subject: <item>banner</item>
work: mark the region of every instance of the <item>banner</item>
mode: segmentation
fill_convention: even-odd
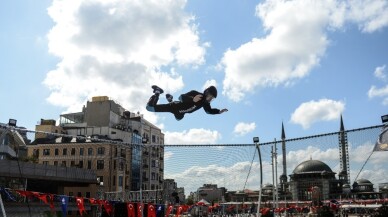
[[[83,197],[76,197],[76,203],[79,210],[81,216],[82,216],[84,212],[86,215],[86,211],[84,205],[84,201]]]
[[[156,212],[156,217],[164,217],[165,211],[165,206],[163,205],[157,205]]]
[[[127,213],[128,217],[136,217],[136,205],[138,204],[134,203],[127,203]]]
[[[49,205],[52,212],[56,211],[55,210],[54,201],[54,195],[53,194],[49,194],[48,196],[50,200],[50,205]]]
[[[173,209],[173,205],[169,205],[167,209],[166,216],[164,217],[168,217],[172,211]]]
[[[103,206],[108,215],[111,215],[113,208],[111,204],[110,205],[109,201],[105,200],[103,203]]]
[[[147,212],[147,217],[156,217],[156,209],[155,205],[154,205],[150,203],[148,203]]]
[[[388,151],[388,124],[387,124],[385,125],[384,125],[383,129],[378,138],[373,151]]]
[[[64,217],[68,216],[67,215],[67,210],[69,199],[69,197],[65,195],[60,195],[61,205],[63,216]]]
[[[137,210],[138,217],[143,217],[143,212],[144,208],[143,210],[143,204],[142,203],[138,203]]]

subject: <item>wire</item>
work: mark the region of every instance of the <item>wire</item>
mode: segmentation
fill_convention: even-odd
[[[246,180],[245,181],[243,189],[244,191],[250,174],[254,159],[255,159],[256,151],[254,151],[254,154],[250,165]]]

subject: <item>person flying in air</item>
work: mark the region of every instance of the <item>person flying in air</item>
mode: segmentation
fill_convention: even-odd
[[[179,101],[173,101],[173,96],[169,94],[166,94],[166,97],[169,103],[167,104],[157,104],[159,99],[159,95],[165,92],[159,86],[153,85],[152,87],[154,95],[151,96],[147,104],[146,109],[151,112],[168,112],[173,113],[176,119],[179,120],[183,119],[185,114],[194,112],[203,107],[206,113],[211,114],[221,114],[228,111],[227,109],[219,109],[211,107],[210,103],[213,99],[217,97],[217,88],[213,86],[207,87],[203,93],[193,90],[179,96]]]

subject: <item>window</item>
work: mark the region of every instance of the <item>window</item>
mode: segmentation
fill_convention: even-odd
[[[113,186],[116,186],[116,176],[113,176],[113,184],[112,182]]]
[[[156,143],[156,136],[154,135],[152,135],[152,143]]]
[[[87,167],[87,169],[91,169],[93,167],[91,166],[92,164],[91,160],[88,160]]]
[[[80,156],[83,156],[84,154],[84,148],[80,148]]]
[[[123,171],[124,169],[124,162],[120,161],[119,164],[119,171]]]
[[[66,161],[62,161],[62,162],[61,166],[64,167],[66,167]]]
[[[39,149],[34,149],[33,152],[33,156],[38,158],[39,156]]]
[[[86,193],[85,197],[88,198],[90,198],[90,194],[91,196],[90,192],[86,192]]]
[[[75,155],[75,148],[72,148],[71,150],[71,154],[72,156]]]
[[[152,160],[151,162],[151,166],[154,167],[155,167],[156,163],[155,165],[155,160]]]
[[[57,166],[58,166],[58,161],[54,161],[54,165]]]
[[[83,168],[83,161],[81,161],[83,160],[79,161],[78,167],[81,168]]]
[[[118,179],[119,177],[118,181],[118,183],[119,181],[118,186],[123,186],[123,176],[119,176]]]
[[[75,167],[75,161],[71,161],[71,165],[69,166],[74,167]]]
[[[67,148],[64,148],[63,151],[63,155],[67,155]]]
[[[43,149],[43,155],[45,156],[50,155],[50,149]]]
[[[97,150],[97,154],[100,155],[104,155],[105,149],[104,147],[99,147]]]
[[[155,176],[156,177],[154,172],[152,172],[151,175],[151,180],[155,180]]]
[[[97,170],[101,170],[104,169],[104,160],[97,160]]]
[[[89,157],[91,155],[93,155],[93,149],[92,148],[88,148],[88,153]]]
[[[49,162],[47,161],[43,161],[43,165],[48,165]]]
[[[58,156],[59,154],[59,149],[57,148],[55,148],[55,156]]]

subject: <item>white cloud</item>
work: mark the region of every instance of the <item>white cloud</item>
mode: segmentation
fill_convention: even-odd
[[[339,29],[349,22],[358,24],[363,32],[373,32],[388,25],[388,3],[383,0],[372,0],[364,1],[360,0],[347,2],[334,0],[324,1],[294,0],[290,1],[280,0],[267,0],[257,5],[256,14],[260,19],[268,33],[264,38],[254,38],[235,49],[229,49],[225,52],[220,65],[224,67],[225,75],[223,83],[223,93],[235,102],[243,99],[245,95],[258,89],[281,85],[288,86],[309,75],[310,71],[319,64],[320,60],[325,53],[329,43],[327,32]]]
[[[377,86],[372,85],[368,92],[368,96],[369,98],[380,97],[388,97],[388,85],[385,85],[387,86],[380,88],[375,87]]]
[[[347,17],[349,20],[354,22],[358,24],[361,31],[366,32],[373,32],[384,27],[388,26],[388,2],[384,0],[354,0],[348,2],[348,6],[349,10]]]
[[[382,80],[382,81],[386,81],[387,77],[385,69],[386,69],[386,65],[381,66],[377,67],[376,68],[374,73],[375,77],[376,77]]]
[[[291,122],[296,124],[300,124],[305,129],[309,128],[314,122],[322,121],[326,121],[337,120],[343,112],[345,108],[344,102],[340,101],[336,101],[329,99],[321,99],[318,101],[311,101],[303,103],[295,110],[291,116]]]
[[[379,88],[374,85],[372,85],[368,92],[368,97],[371,98],[379,97],[383,98],[383,100],[382,104],[384,105],[388,105],[388,85],[387,85],[384,87]],[[387,67],[384,65],[382,66],[376,67],[376,68],[374,72],[374,76],[379,79],[385,82],[387,81],[387,77],[385,69]]]
[[[118,100],[129,110],[144,112],[145,104],[152,92],[150,86],[154,84],[158,84],[170,92],[175,92],[183,87],[183,78],[173,71],[167,72],[159,70],[163,66],[183,65],[196,66],[204,63],[205,48],[209,45],[205,43],[201,44],[194,17],[183,10],[187,1],[182,0],[172,1],[165,0],[159,1],[105,1],[101,0],[81,1],[54,1],[47,11],[55,24],[48,34],[49,52],[61,59],[56,68],[48,73],[43,83],[50,89],[51,93],[48,99],[50,103],[68,108],[78,104],[80,108],[85,101],[96,95],[107,95]],[[156,115],[146,113],[147,119],[156,120]]]
[[[255,131],[256,125],[254,122],[250,123],[245,123],[241,122],[237,124],[234,129],[234,133],[240,136],[242,136],[253,131],[254,129]]]
[[[218,131],[213,131],[200,128],[202,129],[191,129],[187,131],[186,130],[181,132],[165,132],[165,144],[216,144],[217,140],[221,139],[221,135]]]

